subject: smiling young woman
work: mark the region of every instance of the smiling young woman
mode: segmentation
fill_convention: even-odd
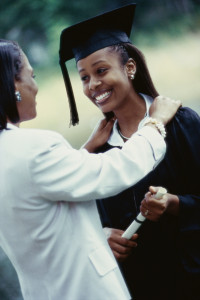
[[[115,116],[118,121],[118,126],[122,134],[129,138],[138,128],[139,123],[146,113],[146,104],[141,94],[141,93],[147,91],[147,85],[149,89],[148,91],[151,97],[156,97],[158,94],[153,84],[149,73],[141,72],[141,70],[137,72],[137,63],[139,64],[141,69],[148,70],[142,56],[139,56],[140,60],[135,55],[135,61],[133,58],[129,58],[128,53],[126,50],[126,45],[116,45],[101,49],[78,61],[77,66],[83,85],[83,90],[85,94],[92,102],[98,106],[105,115],[109,115],[112,111],[113,116]],[[135,82],[141,82],[139,87],[135,83]],[[136,80],[133,85],[133,75]],[[132,46],[135,51],[136,47]],[[139,76],[142,77],[138,79]]]

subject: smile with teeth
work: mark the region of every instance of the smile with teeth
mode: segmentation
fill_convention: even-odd
[[[100,95],[95,97],[96,103],[101,104],[99,103],[103,103],[111,94],[111,91],[106,91],[108,92],[104,92],[104,93]]]

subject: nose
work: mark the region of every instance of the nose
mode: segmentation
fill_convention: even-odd
[[[38,89],[38,85],[39,84],[35,83],[35,95],[37,95],[39,88]]]
[[[89,90],[94,90],[99,86],[101,85],[101,81],[97,78],[95,77],[91,77],[90,79],[89,86]]]

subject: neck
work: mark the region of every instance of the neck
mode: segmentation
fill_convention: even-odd
[[[136,95],[132,100],[127,103],[127,105],[120,109],[114,112],[117,119],[120,131],[124,136],[129,138],[132,134],[138,130],[138,126],[140,122],[144,117],[146,112],[146,104],[144,100],[140,95],[136,94]]]

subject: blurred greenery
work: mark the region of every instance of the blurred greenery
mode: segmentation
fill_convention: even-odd
[[[200,22],[200,0],[132,0],[98,0],[94,1],[86,0],[77,0],[73,1],[59,0],[34,0],[30,1],[24,0],[1,0],[0,5],[0,18],[1,22],[0,31],[0,36],[3,38],[13,39],[17,40],[30,57],[31,61],[38,64],[42,64],[57,63],[58,41],[61,29],[75,23],[108,10],[113,9],[119,6],[134,2],[137,3],[137,8],[134,25],[134,31],[137,37],[141,33],[149,36],[148,42],[155,44],[158,39],[152,39],[152,34],[165,30],[172,36],[179,34],[184,34],[186,30],[195,31],[199,28]]]
[[[59,37],[62,29],[70,25],[110,9],[133,2],[138,3],[131,38],[135,45],[141,49],[145,56],[154,82],[159,93],[177,99],[181,99],[184,105],[189,106],[200,113],[200,107],[199,103],[200,93],[199,83],[200,73],[200,0],[140,0],[136,1],[122,0],[98,0],[94,1],[86,0],[76,0],[72,1],[60,0],[34,0],[30,1],[24,0],[0,0],[0,37],[17,40],[28,56],[35,70],[36,78],[40,90],[37,97],[37,107],[38,115],[36,119],[25,123],[21,126],[27,128],[31,127],[56,130],[64,135],[75,148],[79,148],[83,144],[102,115],[98,109],[83,96],[81,82],[77,75],[74,61],[70,61],[68,65],[80,117],[80,125],[69,128],[69,112],[66,93],[62,76],[58,63]],[[16,274],[4,253],[0,249],[0,300],[22,300]]]

